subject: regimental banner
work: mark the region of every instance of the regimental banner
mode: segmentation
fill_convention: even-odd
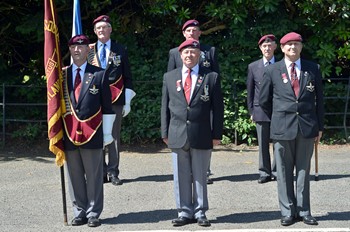
[[[54,3],[54,0],[44,0],[44,34],[45,38],[44,45],[44,60],[45,72],[47,80],[47,116],[48,126],[49,150],[56,155],[56,163],[58,166],[62,166],[65,160],[65,156],[63,142],[63,127],[62,116],[65,112],[65,108],[64,103],[62,87],[62,80],[61,59],[59,41],[59,34],[56,19],[56,15]]]

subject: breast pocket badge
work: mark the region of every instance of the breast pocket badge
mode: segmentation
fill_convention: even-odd
[[[94,84],[92,88],[89,88],[89,92],[94,95],[95,95],[99,93],[99,89],[97,88],[96,87]]]
[[[200,99],[205,102],[209,101],[210,100],[209,93],[209,86],[207,85],[205,85],[204,90],[204,94],[200,96]]]
[[[307,91],[312,92],[314,92],[315,88],[316,87],[312,84],[311,80],[308,85],[306,87]]]

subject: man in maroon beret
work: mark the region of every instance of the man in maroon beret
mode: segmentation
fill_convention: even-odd
[[[105,76],[109,73],[100,68],[87,63],[87,57],[89,50],[89,39],[84,35],[76,35],[69,40],[68,44],[73,63],[68,67],[63,70],[64,75],[63,89],[67,112],[63,115],[63,121],[65,130],[64,137],[64,144],[66,157],[66,161],[70,184],[69,190],[73,204],[74,219],[72,221],[72,226],[78,226],[86,224],[90,227],[96,227],[100,225],[99,217],[103,209],[103,147],[107,145],[113,141],[112,132],[112,128],[115,116],[112,110],[111,97],[108,80]]]
[[[90,44],[91,49],[88,58],[88,62],[104,69],[108,68],[112,70],[108,76],[110,85],[112,97],[112,107],[117,116],[113,126],[113,132],[114,142],[108,146],[106,150],[108,155],[108,163],[105,159],[104,166],[104,181],[106,182],[110,181],[114,185],[120,185],[124,182],[119,178],[120,145],[120,135],[122,118],[127,116],[131,109],[131,101],[136,94],[133,90],[132,78],[128,55],[126,47],[119,43],[111,40],[112,27],[110,17],[106,15],[102,15],[93,20],[94,30],[98,40],[96,43]]]
[[[310,201],[310,164],[313,153],[314,143],[319,143],[324,127],[324,111],[323,98],[322,79],[319,65],[313,62],[304,59],[300,57],[303,45],[301,35],[291,31],[280,39],[281,49],[284,54],[284,59],[266,68],[260,91],[260,98],[259,103],[261,107],[271,118],[271,137],[273,143],[277,169],[277,179],[279,203],[282,216],[281,223],[284,227],[293,224],[296,220],[300,220],[309,225],[316,225],[318,224],[315,218],[311,216]],[[294,169],[296,177],[296,185],[294,188]]]
[[[188,39],[183,42],[178,48],[182,62],[182,66],[175,69],[164,74],[163,81],[161,115],[161,131],[162,139],[172,151],[173,160],[174,182],[174,186],[176,198],[176,205],[178,212],[178,217],[172,221],[173,226],[182,226],[190,223],[197,222],[199,226],[210,226],[210,223],[206,216],[206,212],[209,208],[208,203],[206,173],[209,164],[212,148],[220,143],[222,138],[223,124],[223,108],[224,110],[220,81],[217,73],[205,67],[199,65],[200,51],[201,46],[198,40]]]
[[[212,46],[204,44],[201,44],[201,52],[199,61],[199,65],[210,69],[215,72],[217,72],[220,76],[219,64],[218,64],[216,48]],[[182,33],[186,40],[191,39],[198,40],[201,34],[200,25],[198,21],[193,19],[187,21],[183,24]],[[179,67],[182,67],[182,60],[179,52],[177,46],[169,51],[169,57],[167,71],[170,71]],[[212,185],[213,181],[209,176],[212,175],[210,167],[210,161],[209,164],[207,174],[207,183]]]
[[[277,47],[276,41],[276,37],[272,34],[268,34],[261,37],[258,42],[258,45],[262,54],[262,58],[257,60],[253,62],[248,65],[247,86],[247,103],[250,116],[251,120],[255,121],[257,134],[259,149],[259,176],[258,183],[263,184],[275,179],[276,175],[276,169],[275,160],[273,160],[271,167],[271,161],[269,148],[270,146],[270,119],[259,106],[259,100],[260,88],[263,77],[265,67],[271,64],[275,63],[274,53]]]

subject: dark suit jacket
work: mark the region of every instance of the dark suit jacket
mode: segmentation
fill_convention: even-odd
[[[261,108],[259,104],[260,87],[262,82],[265,67],[262,58],[258,60],[253,62],[248,65],[247,85],[247,102],[249,114],[254,118],[252,119],[256,122],[268,122],[271,120]]]
[[[116,42],[111,41],[111,46],[110,53],[108,59],[108,64],[106,69],[111,69],[109,76],[109,80],[110,84],[114,82],[121,77],[123,78],[124,88],[133,89],[132,80],[132,76],[126,47]],[[94,46],[94,49],[91,50],[88,56],[89,63],[101,67],[100,61],[98,57],[98,50],[97,46]],[[123,91],[117,101],[112,104],[125,105],[125,91]],[[112,65],[112,68],[108,67]]]
[[[301,60],[300,89],[299,96],[296,98],[290,83],[287,69],[284,59],[276,63],[268,66],[265,70],[263,82],[260,91],[260,105],[267,115],[271,115],[271,139],[282,140],[293,140],[297,135],[299,129],[304,138],[313,138],[318,136],[319,131],[323,131],[324,127],[324,113],[323,96],[322,79],[318,64],[302,59]],[[283,76],[287,76],[289,82],[283,81]]]
[[[73,86],[72,75],[72,65],[68,67],[67,72],[67,82],[70,100],[72,104],[71,106],[80,120],[84,120],[88,119],[97,113],[101,107],[102,114],[115,114],[112,110],[111,101],[111,95],[108,81],[104,76],[105,72],[104,70],[93,65],[87,64],[82,82],[81,91],[79,97],[78,102],[75,101]],[[96,133],[89,142],[79,147],[87,149],[98,149],[103,147],[103,133],[102,126],[100,126]],[[67,138],[66,132],[65,135],[65,150],[73,150],[78,148]],[[92,91],[92,89],[97,89],[97,91]],[[108,70],[105,74],[108,75]]]
[[[222,139],[223,125],[223,112],[224,108],[220,82],[218,78],[218,74],[200,66],[198,79],[189,106],[187,103],[183,89],[181,67],[164,74],[163,81],[162,96],[161,119],[161,130],[162,138],[168,138],[168,148],[182,148],[188,140],[191,148],[200,149],[212,149],[213,146],[212,139]],[[211,110],[213,125],[211,128]]]
[[[219,74],[220,74],[219,65],[217,59],[217,55],[215,47],[203,44],[200,44],[201,54],[199,61],[200,66],[208,68],[213,71]],[[182,67],[183,64],[181,58],[179,50],[178,52],[178,47],[174,48],[169,51],[169,59],[168,64],[167,71],[170,71],[177,68]]]

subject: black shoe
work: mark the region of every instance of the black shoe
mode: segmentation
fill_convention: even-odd
[[[100,220],[98,218],[94,217],[90,217],[88,220],[88,226],[91,227],[97,227],[101,225]]]
[[[209,220],[204,216],[197,219],[197,221],[198,225],[204,227],[208,227],[212,225],[210,224]]]
[[[281,225],[284,226],[288,226],[293,224],[294,222],[294,217],[290,216],[283,216],[281,219]]]
[[[89,220],[85,217],[77,217],[73,219],[71,223],[72,226],[80,226],[86,224],[88,221]]]
[[[121,185],[123,184],[122,180],[120,180],[117,176],[110,174],[108,174],[109,181],[114,185]]]
[[[263,176],[259,178],[258,181],[259,184],[267,183],[267,182],[271,181],[271,177],[269,176]]]
[[[277,181],[277,177],[273,175],[271,177],[271,181]]]
[[[183,226],[187,224],[190,224],[195,222],[194,220],[186,217],[181,217],[183,216],[179,217],[175,219],[172,220],[172,222],[173,226],[177,227],[179,226]]]
[[[300,217],[305,224],[310,225],[318,225],[318,223],[316,219],[310,215],[306,215],[308,216],[304,216]]]
[[[207,181],[206,179],[207,184],[213,184],[213,180],[208,176],[207,177]]]

